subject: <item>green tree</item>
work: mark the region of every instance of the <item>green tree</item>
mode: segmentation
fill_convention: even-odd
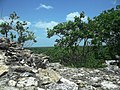
[[[94,17],[94,18],[90,23],[93,28],[94,26],[94,36],[92,38],[92,44],[96,46],[103,47],[101,46],[106,45],[108,47],[111,54],[113,57],[116,53],[117,54],[120,56],[120,51],[119,53],[120,49],[120,22],[119,24],[120,20],[120,5],[116,6],[116,8],[113,8],[109,10],[104,11],[98,16]],[[100,47],[99,50],[101,49]]]
[[[8,37],[8,33],[10,29],[12,29],[9,25],[9,23],[1,23],[0,26],[1,27],[0,32],[3,36],[4,34],[6,38]]]
[[[13,29],[14,21],[18,19],[19,18],[15,12],[11,13],[8,20],[6,22],[3,18],[3,23],[0,24],[1,30],[0,29],[1,34],[5,35],[5,36],[7,39],[9,35],[8,34],[10,31],[11,30]],[[16,37],[11,31],[10,36],[11,40],[12,39]]]
[[[75,66],[76,62],[80,62],[79,63],[84,61],[85,62],[86,55],[87,55],[86,47],[88,44],[89,39],[88,41],[89,37],[90,39],[89,31],[87,27],[87,23],[82,21],[82,17],[83,18],[85,17],[84,12],[81,12],[79,17],[74,17],[74,21],[69,21],[61,23],[60,23],[57,25],[52,29],[48,29],[47,34],[48,32],[48,38],[52,37],[52,36],[56,35],[60,38],[58,39],[56,39],[56,46],[60,48],[60,50],[58,51],[62,52],[60,56],[61,60],[62,58],[63,64],[70,62],[70,64],[74,64]],[[83,40],[84,41],[84,45],[82,51],[79,50],[80,44]]]
[[[14,13],[10,14],[9,19],[8,21],[3,21],[5,22],[0,25],[1,29],[0,31],[2,35],[3,34],[4,36],[4,33],[6,37],[9,38],[10,38],[11,41],[13,41],[15,37],[16,38],[18,35],[17,42],[23,46],[23,45],[26,41],[33,40],[31,41],[36,42],[35,38],[36,38],[33,32],[29,30],[28,31],[29,27],[27,27],[27,22],[25,21],[21,21],[20,22],[19,17],[16,13],[17,12],[12,12]],[[13,31],[17,33],[18,34],[13,34],[12,30]],[[8,36],[8,33],[10,33],[9,37]],[[10,31],[11,29],[11,33]]]

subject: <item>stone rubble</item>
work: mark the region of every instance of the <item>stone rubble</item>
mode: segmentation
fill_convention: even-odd
[[[120,90],[120,68],[117,67],[108,63],[106,64],[109,64],[108,67],[104,68],[97,69],[81,68],[73,68],[65,67],[59,63],[49,63],[49,56],[48,56],[41,54],[35,54],[29,50],[20,48],[15,45],[13,45],[17,47],[10,46],[6,48],[3,48],[6,46],[0,46],[0,90]]]
[[[76,90],[120,90],[120,68],[119,68],[116,70],[111,70],[113,69],[109,70],[107,68],[109,67],[97,69],[81,68],[72,68],[65,67],[61,68],[55,70],[60,73],[61,76],[77,84],[79,89]],[[60,65],[59,67],[61,67]],[[53,68],[52,66],[51,68]]]

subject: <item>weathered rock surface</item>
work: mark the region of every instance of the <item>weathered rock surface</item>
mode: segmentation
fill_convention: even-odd
[[[0,46],[0,90],[120,90],[120,68],[119,68],[114,65],[110,65],[108,61],[107,65],[108,63],[108,67],[104,68],[97,69],[79,68],[71,68],[65,67],[59,63],[49,63],[49,56],[48,56],[41,54],[33,54],[30,50],[24,49],[22,49],[18,47],[10,47],[4,48],[7,46],[5,46],[2,44],[0,44],[4,46]]]
[[[4,65],[0,65],[0,76],[1,76],[6,73],[8,72],[8,66]]]
[[[50,68],[44,69],[39,68],[38,71],[39,72],[35,75],[41,80],[41,84],[46,85],[46,84],[55,83],[59,81],[61,77],[58,73],[51,69]]]
[[[77,84],[79,89],[76,90],[120,90],[120,71],[119,73],[120,69],[119,68],[115,70],[111,69],[112,70],[108,70],[107,68],[94,69],[82,68],[72,68],[65,67],[61,68],[55,70],[60,73],[61,76]],[[64,90],[63,88],[62,90]],[[67,90],[66,88],[65,90]]]
[[[59,82],[60,83],[53,83],[49,85],[47,85],[47,87],[48,89],[46,90],[78,90],[78,85],[75,83],[63,78],[61,78]]]

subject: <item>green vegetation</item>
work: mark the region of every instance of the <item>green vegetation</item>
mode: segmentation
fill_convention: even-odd
[[[70,58],[68,56],[64,56],[68,53],[64,54],[66,52],[62,53],[64,52],[56,47],[30,47],[25,49],[29,49],[32,50],[34,53],[38,54],[42,53],[50,56],[50,62],[60,62],[63,60],[61,59],[68,58],[67,60]],[[91,67],[95,68],[102,67],[105,67],[101,64],[103,63],[103,58],[102,60],[96,59],[94,57],[94,52],[91,52],[90,56],[89,54],[87,58],[88,59],[90,59],[86,61],[89,63],[82,63],[82,64],[77,62],[73,62],[73,64],[70,62],[66,63],[66,66],[73,67],[81,67],[79,66],[83,67],[82,66],[90,68],[89,67],[93,68]],[[105,60],[110,59],[111,59],[108,52],[107,51],[108,50],[105,50],[107,48],[103,47],[106,48],[104,50],[107,52],[103,53],[106,55],[104,55],[104,59],[107,59]],[[82,46],[80,46],[79,49],[80,52],[82,50]],[[97,61],[98,60],[100,61]]]
[[[117,55],[116,54],[120,56],[120,22],[120,5],[116,6],[117,7],[106,11],[103,11],[100,15],[95,17],[92,19],[88,18],[88,22],[83,22],[82,20],[85,16],[84,12],[80,13],[80,16],[78,17],[74,17],[74,21],[69,21],[61,23],[60,23],[51,29],[48,29],[47,36],[48,34],[48,38],[52,38],[51,37],[56,35],[59,36],[59,39],[55,39],[57,40],[54,42],[58,43],[54,46],[57,48],[58,52],[55,57],[59,57],[61,63],[65,65],[79,67],[89,67],[91,68],[102,67],[102,63],[104,62],[106,56],[106,52],[108,52],[109,55],[113,56]],[[82,48],[79,48],[82,41],[84,42],[84,46],[83,44]],[[112,58],[111,56],[110,58]]]
[[[84,12],[80,13],[80,15],[79,17],[75,16],[74,19],[74,21],[69,21],[60,23],[57,25],[52,28],[54,29],[48,29],[47,33],[47,37],[50,38],[56,35],[56,36],[60,37],[59,38],[55,40],[56,44],[54,48],[53,47],[33,48],[27,48],[33,51],[35,53],[39,53],[37,54],[43,53],[49,55],[51,59],[50,61],[53,62],[59,62],[67,66],[74,67],[82,67],[95,68],[99,68],[104,67],[104,63],[106,59],[115,59],[115,55],[116,55],[120,56],[120,5],[119,5],[115,7],[117,8],[113,8],[109,10],[103,11],[100,15],[96,16],[92,19],[91,20],[88,16],[87,22],[82,21],[82,18],[86,17]],[[34,33],[28,30],[28,27],[26,27],[27,23],[26,21],[19,21],[18,18],[19,18],[15,12],[11,13],[9,18],[10,22],[5,22],[0,25],[1,28],[0,33],[4,35],[5,35],[6,38],[10,38],[11,42],[12,40],[13,42],[14,38],[17,38],[17,42],[21,44],[26,42],[27,41],[32,40],[35,42],[36,42],[35,38]],[[16,32],[18,37],[15,37],[17,36],[10,31],[12,30]],[[83,46],[80,46],[81,42],[83,42]]]
[[[36,42],[34,34],[32,31],[28,30],[30,28],[28,27],[27,26],[27,22],[25,21],[21,21],[19,20],[19,16],[17,16],[17,15],[14,11],[11,15],[10,13],[9,20],[7,20],[0,24],[0,33],[7,38],[8,38],[12,41],[15,41],[13,40],[17,39],[16,42],[17,40],[18,44],[24,45],[25,42],[31,40],[34,42]]]

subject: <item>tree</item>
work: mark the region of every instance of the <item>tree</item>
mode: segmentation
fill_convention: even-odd
[[[48,34],[48,38],[52,37],[52,36],[56,35],[60,38],[55,40],[57,41],[54,42],[58,43],[56,45],[58,48],[59,46],[62,51],[63,49],[62,54],[62,55],[66,55],[61,57],[63,58],[61,58],[63,62],[63,64],[66,63],[68,63],[68,61],[72,64],[77,63],[75,62],[80,62],[85,60],[87,53],[85,49],[85,48],[88,43],[88,39],[90,38],[89,31],[87,27],[87,23],[82,21],[82,17],[83,18],[85,17],[84,12],[82,12],[79,17],[74,17],[74,21],[69,21],[61,23],[60,23],[57,25],[52,29],[48,29],[47,34]],[[80,44],[83,40],[84,42],[84,44],[83,49],[80,55],[79,48]]]
[[[84,22],[80,19],[83,18],[84,18],[84,13],[82,12],[79,17],[75,17],[74,21],[71,21],[60,23],[51,29],[48,29],[48,38],[49,38],[55,35],[59,36],[58,40],[57,38],[56,41],[56,45],[60,47],[60,50],[63,50],[61,54],[61,56],[64,58],[61,58],[64,62],[74,64],[76,64],[76,62],[81,63],[81,64],[87,62],[92,60],[92,63],[97,63],[96,65],[103,64],[98,61],[102,59],[104,60],[105,59],[105,55],[104,54],[106,51],[106,47],[108,48],[111,54],[111,55],[115,56],[117,53],[120,57],[120,22],[120,5],[119,5],[115,7],[117,8],[113,8],[109,10],[103,11],[100,15],[96,16],[92,19],[88,18],[88,22]],[[83,44],[81,54],[77,52],[79,52],[79,48],[81,40],[82,41],[84,41],[84,46]],[[92,49],[92,52],[89,48],[89,44]],[[90,56],[91,54],[91,57],[88,57],[88,55]],[[100,62],[102,62],[101,60]],[[90,59],[91,58],[93,59]],[[82,61],[84,62],[81,62]]]
[[[9,23],[2,23],[0,26],[1,28],[0,33],[4,35],[5,35],[6,39],[8,37],[8,33],[10,29],[12,29],[9,25]]]
[[[1,34],[5,34],[6,38],[11,38],[10,39],[12,42],[14,38],[18,37],[17,40],[17,42],[23,46],[23,45],[26,41],[33,40],[31,41],[36,42],[35,38],[36,38],[33,32],[29,30],[28,31],[29,27],[27,27],[27,22],[25,21],[21,21],[20,22],[19,17],[16,13],[17,12],[12,12],[14,13],[10,14],[9,19],[8,21],[3,21],[5,22],[0,25],[1,29],[1,31],[0,29]],[[13,34],[13,31],[17,33],[18,34]],[[8,37],[8,33],[10,33],[9,37]],[[11,29],[11,33],[10,31]]]
[[[109,49],[112,56],[116,56],[114,55],[117,54],[120,56],[120,51],[119,53],[120,49],[120,22],[119,24],[120,20],[120,5],[116,6],[116,8],[112,8],[112,9],[104,11],[98,16],[94,17],[93,21],[90,23],[92,23],[91,26],[94,26],[94,36],[91,38],[93,38],[92,40],[92,44],[94,45],[101,46],[106,45]]]
[[[11,29],[12,31],[13,27],[14,21],[18,19],[19,18],[15,12],[14,11],[11,15],[10,13],[9,19],[7,21],[3,20],[3,23],[0,24],[1,30],[0,29],[1,34],[5,35],[6,38],[8,38],[8,34],[10,31]],[[12,36],[13,39],[15,36],[11,31],[10,36]]]

